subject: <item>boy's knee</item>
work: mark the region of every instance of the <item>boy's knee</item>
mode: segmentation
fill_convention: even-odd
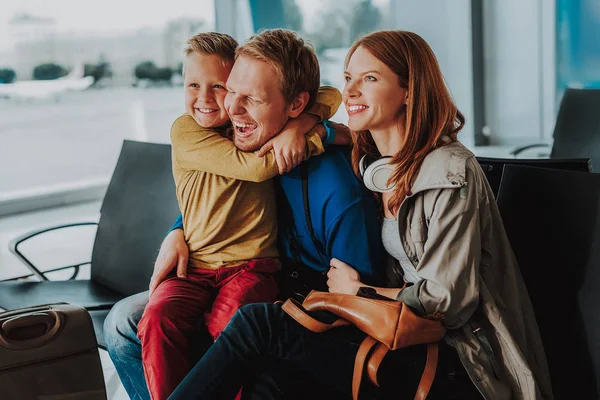
[[[138,337],[142,336],[150,332],[169,331],[174,329],[181,330],[188,330],[194,327],[192,321],[197,319],[201,316],[196,317],[192,314],[183,311],[181,303],[175,299],[164,298],[158,301],[149,302],[146,306],[138,325]]]
[[[170,310],[171,306],[167,301],[161,302],[149,303],[146,307],[143,314],[142,318],[140,319],[139,328],[141,329],[143,325],[150,324],[158,323],[163,319],[168,320],[170,315],[169,308]]]

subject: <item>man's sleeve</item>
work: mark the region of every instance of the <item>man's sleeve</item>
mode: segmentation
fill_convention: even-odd
[[[177,229],[182,229],[183,231],[183,224],[182,215],[180,214],[176,219],[171,227],[168,232],[169,233]]]
[[[263,182],[278,175],[278,167],[274,156],[272,152],[267,153],[264,157],[258,157],[254,153],[242,151],[235,147],[234,143],[214,130],[203,128],[196,123],[191,116],[185,115],[178,118],[172,126],[171,131],[172,153],[174,166],[187,170],[198,170],[234,179],[256,182]],[[307,135],[307,154],[312,155],[321,154],[324,150],[320,137],[316,134]]]
[[[355,269],[359,274],[363,283],[373,285],[381,285],[386,263],[385,256],[385,250],[382,246],[380,225],[376,214],[370,215],[366,212],[361,199],[359,198],[348,206],[335,220],[330,223],[326,230],[327,253],[330,258],[334,257],[346,263]]]
[[[315,102],[311,108],[305,112],[316,116],[319,118],[319,122],[325,119],[330,119],[337,111],[342,101],[342,96],[339,90],[330,86],[323,86],[319,88]]]

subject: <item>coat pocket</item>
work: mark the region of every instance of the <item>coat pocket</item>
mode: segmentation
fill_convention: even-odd
[[[423,257],[425,244],[427,240],[427,226],[424,220],[418,220],[411,225],[410,230],[410,238],[414,247],[412,254],[407,253],[416,266],[422,257]]]

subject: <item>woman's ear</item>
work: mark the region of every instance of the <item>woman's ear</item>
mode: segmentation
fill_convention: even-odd
[[[293,100],[288,111],[288,116],[291,118],[295,118],[299,116],[304,110],[310,98],[309,92],[302,92]]]

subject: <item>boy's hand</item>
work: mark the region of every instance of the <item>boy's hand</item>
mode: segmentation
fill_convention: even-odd
[[[154,266],[154,271],[149,286],[149,296],[151,297],[153,293],[158,286],[175,267],[177,267],[177,276],[181,278],[187,277],[187,266],[189,254],[189,250],[185,240],[183,229],[175,229],[169,233],[162,243],[157,259]]]
[[[257,154],[260,157],[264,156],[268,151],[273,150],[279,170],[280,175],[290,171],[297,166],[303,161],[306,149],[306,140],[305,135],[313,129],[318,119],[315,115],[304,113],[294,119],[290,119],[279,134],[264,144]]]

